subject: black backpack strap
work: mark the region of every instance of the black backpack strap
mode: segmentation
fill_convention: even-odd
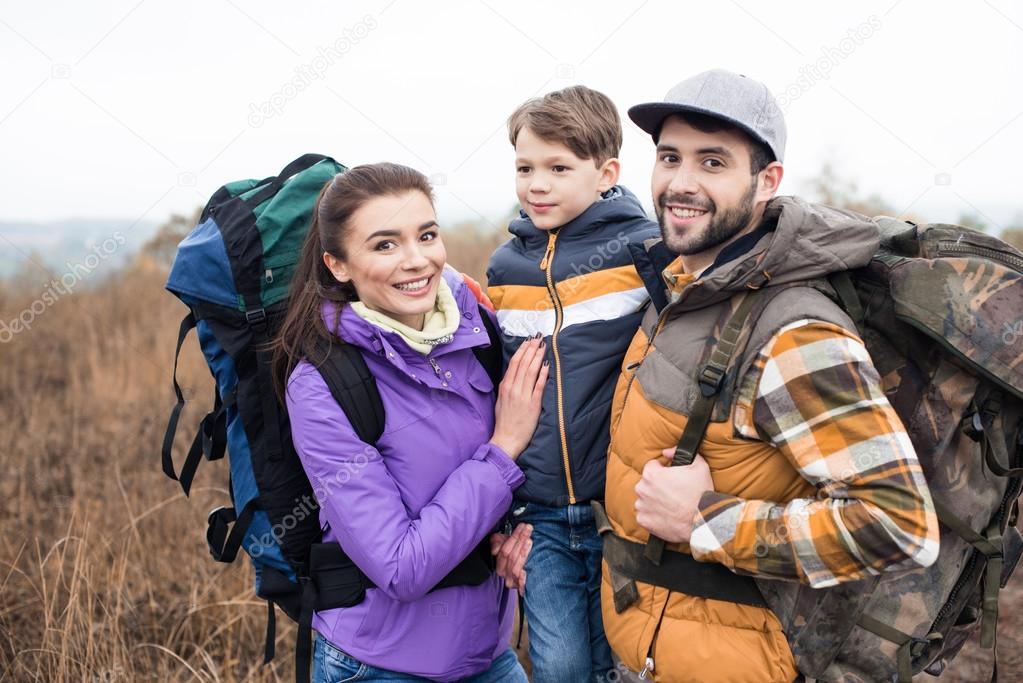
[[[314,365],[324,380],[332,395],[348,418],[360,440],[371,445],[377,442],[384,430],[384,410],[375,379],[370,372],[360,351],[355,347],[333,336],[330,341],[322,340],[315,344],[316,359]]]
[[[172,456],[172,449],[180,414],[185,403],[185,399],[176,376],[180,351],[188,332],[196,326],[196,317],[191,310],[181,321],[177,340],[172,377],[174,391],[177,399],[177,403],[172,410],[165,433],[162,450],[162,467],[166,476],[173,480],[178,481],[178,477],[175,471]]]
[[[181,486],[186,496],[190,494],[190,487],[200,460],[204,457],[210,461],[222,458],[225,454],[227,442],[226,431],[226,410],[235,404],[238,389],[233,389],[227,396],[226,400],[222,400],[218,389],[214,386],[214,407],[201,421],[178,477]]]
[[[264,448],[270,461],[278,461],[283,457],[284,449],[280,431],[280,407],[274,388],[272,372],[272,354],[269,349],[270,331],[266,310],[262,306],[257,294],[245,295],[246,310],[244,315],[252,334],[251,342],[255,357],[257,385],[262,408]]]
[[[501,335],[490,316],[488,310],[480,303],[479,310],[484,327],[487,332],[490,342],[489,346],[475,346],[472,350],[478,361],[487,372],[496,390],[502,378],[503,363],[501,339]]]
[[[234,561],[246,532],[258,507],[258,497],[250,500],[239,514],[233,508],[221,507],[213,510],[208,517],[207,540],[209,549],[212,556],[218,562],[230,563]]]
[[[291,162],[276,176],[264,179],[260,184],[265,186],[259,191],[250,197],[246,198],[245,202],[249,207],[254,208],[276,194],[289,178],[309,168],[322,161],[329,159],[326,155],[308,153]]]
[[[267,621],[265,637],[264,655],[264,659],[263,663],[266,664],[273,660],[275,656],[276,634],[276,619],[274,603],[272,600],[267,600]]]
[[[162,468],[167,477],[179,482],[185,495],[189,495],[192,481],[200,459],[215,460],[223,457],[226,447],[226,410],[235,403],[236,391],[231,392],[222,400],[217,387],[214,387],[214,405],[212,410],[202,419],[179,474],[175,473],[172,452],[181,411],[186,402],[176,375],[181,348],[189,331],[197,326],[197,317],[191,309],[181,322],[177,339],[172,377],[173,386],[177,401],[171,412],[162,447]]]

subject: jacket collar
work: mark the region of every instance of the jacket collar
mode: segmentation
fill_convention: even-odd
[[[559,240],[568,241],[581,238],[605,225],[640,218],[646,218],[646,214],[636,196],[624,186],[616,185],[607,191],[576,218],[562,226],[556,228]],[[509,231],[524,242],[528,248],[537,247],[546,248],[549,231],[537,228],[524,210],[520,210],[519,217],[509,223]]]
[[[453,352],[490,343],[476,297],[465,284],[460,274],[451,267],[445,267],[443,276],[451,288],[461,314],[458,327],[454,333],[452,341],[438,346],[426,356],[412,349],[398,333],[384,329],[372,324],[354,312],[350,306],[342,306],[339,321],[335,321],[333,304],[325,301],[320,309],[325,325],[343,340],[365,352],[380,356],[404,372],[408,372],[411,365],[422,366],[427,358],[440,357]]]
[[[810,203],[796,197],[785,196],[772,199],[767,205],[762,224],[734,249],[726,249],[703,275],[679,292],[675,305],[678,311],[693,310],[717,303],[748,289],[808,280],[867,265],[879,246],[878,226],[871,219],[856,213]],[[666,300],[665,284],[658,270],[656,280],[652,279],[655,243],[646,245],[647,266],[639,269],[649,292],[660,290],[660,301]],[[666,251],[661,245],[661,262]],[[638,267],[640,255],[634,253]]]

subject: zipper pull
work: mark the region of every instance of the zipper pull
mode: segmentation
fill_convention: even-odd
[[[548,244],[543,258],[540,264],[540,268],[542,271],[546,271],[552,258],[556,239],[556,233],[550,231]]]
[[[647,657],[645,663],[645,668],[639,673],[638,677],[642,680],[646,680],[647,674],[655,670],[654,661],[653,657]]]
[[[266,268],[264,277],[267,284],[273,283],[274,280],[273,276],[273,272],[271,268]]]
[[[428,360],[436,375],[440,377],[442,373],[438,363],[434,358],[429,358]]]

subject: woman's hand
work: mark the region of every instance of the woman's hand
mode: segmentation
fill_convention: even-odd
[[[533,526],[526,524],[518,524],[510,535],[495,533],[491,535],[490,540],[492,554],[497,557],[495,573],[504,579],[507,587],[524,593],[526,580],[525,564],[532,545],[531,536]]]
[[[495,427],[491,442],[515,460],[528,444],[536,427],[539,417],[544,386],[548,378],[549,364],[544,359],[546,348],[545,341],[538,335],[523,342],[512,357],[499,389],[495,410]]]

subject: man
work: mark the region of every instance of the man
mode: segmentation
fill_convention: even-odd
[[[938,526],[929,492],[906,432],[880,387],[880,379],[851,320],[834,301],[827,276],[867,264],[879,244],[876,225],[858,215],[775,195],[784,173],[785,123],[777,104],[763,83],[716,69],[677,84],[662,102],[634,106],[628,114],[658,145],[651,188],[663,239],[635,254],[653,301],[625,358],[612,409],[604,524],[605,568],[602,590],[603,617],[609,642],[624,666],[659,681],[791,682],[799,675],[782,624],[750,576],[825,589],[892,570],[931,565],[938,553]],[[668,264],[667,249],[680,256]]]

